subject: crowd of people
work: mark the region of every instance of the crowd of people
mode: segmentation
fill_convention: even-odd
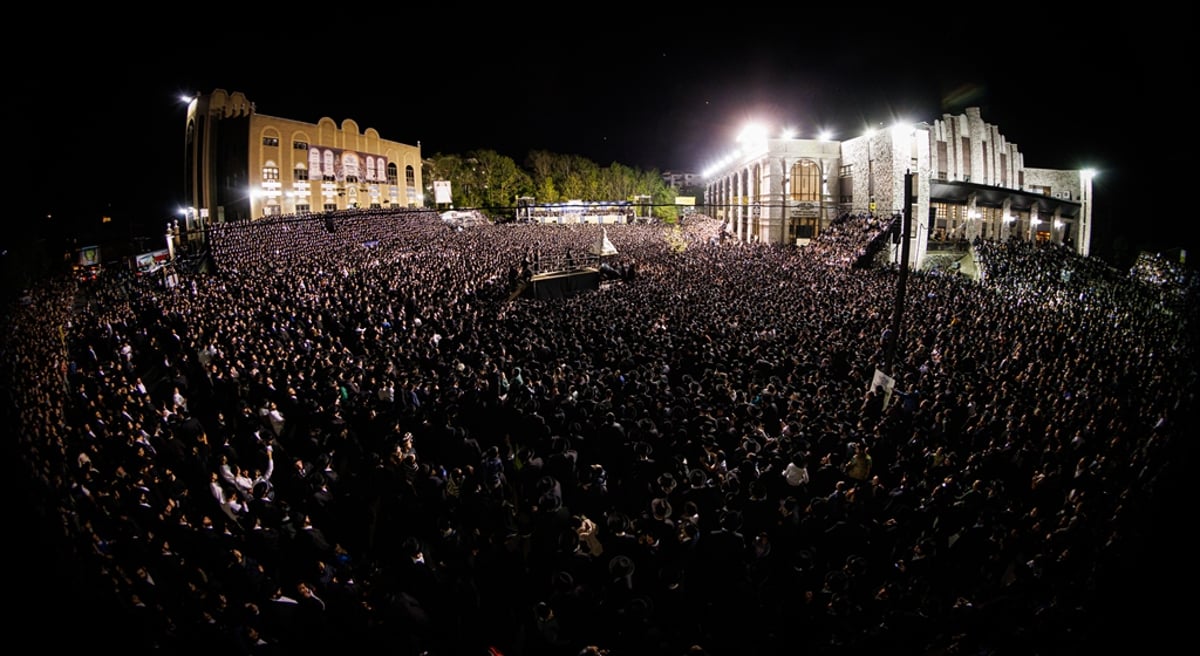
[[[595,291],[553,301],[511,298],[506,272],[536,244],[546,252],[585,252],[602,228],[587,225],[492,224],[449,230],[434,211],[358,211],[321,220],[269,220],[212,226],[207,235],[212,270],[183,275],[172,285],[110,271],[99,281],[50,280],[9,313],[2,353],[26,509],[37,522],[36,541],[60,570],[35,576],[74,616],[52,618],[66,640],[74,621],[136,653],[348,653],[538,655],[612,654],[1064,654],[1113,642],[1112,617],[1144,620],[1154,598],[1124,599],[1158,573],[1146,555],[1177,553],[1159,543],[1164,512],[1176,508],[1195,392],[1194,281],[1172,295],[1055,245],[976,241],[983,282],[944,272],[910,274],[900,331],[892,331],[897,267],[850,267],[891,223],[866,216],[844,217],[833,240],[797,248],[721,241],[719,221],[695,215],[684,225],[613,225],[606,234],[638,275]]]

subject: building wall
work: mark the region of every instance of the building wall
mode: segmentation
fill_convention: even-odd
[[[740,240],[773,243],[787,243],[794,223],[813,226],[817,233],[840,211],[836,203],[840,187],[837,176],[840,164],[840,147],[838,142],[794,139],[764,139],[754,144],[745,144],[743,152],[735,162],[729,164],[721,174],[706,181],[704,196],[707,210],[727,223],[729,232]],[[824,190],[816,202],[796,202],[791,198],[792,182],[789,177],[794,164],[804,159],[819,165]]]
[[[1044,190],[1052,197],[1075,201],[1081,203],[1081,209],[1078,217],[1073,219],[1065,219],[1055,216],[1039,218],[1049,221],[1053,227],[1055,221],[1062,220],[1064,226],[1070,227],[1065,231],[1076,246],[1076,251],[1085,255],[1089,254],[1092,222],[1092,196],[1091,181],[1086,172],[1077,170],[1068,170],[1028,168],[1024,170],[1026,188]],[[1055,227],[1055,240],[1061,240],[1064,232],[1062,228]]]
[[[339,209],[377,205],[383,208],[421,206],[421,147],[383,139],[373,127],[362,130],[353,119],[345,119],[340,126],[327,116],[311,123],[256,113],[256,107],[241,92],[229,93],[220,89],[193,101],[188,115],[187,196],[197,216],[214,222],[261,218],[269,213],[292,214],[307,203],[309,211],[321,211],[327,204]],[[341,155],[350,150],[360,155],[359,182],[348,182],[341,173],[331,182],[309,169],[309,150],[294,147],[298,141],[313,149],[336,149]],[[386,180],[386,170],[374,180],[366,180],[366,159],[382,158],[396,168],[395,185]],[[265,167],[279,170],[277,180],[264,175]],[[295,174],[299,167],[309,172],[307,182]],[[407,166],[412,168],[413,182],[410,188],[406,174]]]
[[[822,163],[826,183],[821,228],[840,212],[871,212],[884,217],[904,211],[906,173],[914,173],[910,263],[922,261],[931,231],[932,179],[1049,195],[1080,202],[1083,211],[1078,219],[1064,218],[1049,238],[1058,242],[1068,233],[1078,253],[1088,254],[1091,219],[1091,181],[1085,172],[1025,168],[1024,154],[1002,134],[999,128],[984,121],[978,108],[968,108],[960,115],[947,114],[930,124],[922,123],[899,132],[891,128],[838,143],[795,139],[766,139],[743,150],[739,157],[705,180],[705,199],[717,217],[729,222],[730,230],[738,239],[786,243],[788,212],[795,212],[786,199],[786,170],[799,157],[812,157]],[[1022,213],[1008,233],[1029,239],[1047,236],[1039,221],[1053,221],[1056,217],[1039,217],[1036,211]],[[975,210],[973,196],[964,208],[960,200],[958,214]],[[991,221],[999,222],[1001,214],[1008,215],[1009,203],[1004,206]],[[948,201],[937,199],[941,207]]]

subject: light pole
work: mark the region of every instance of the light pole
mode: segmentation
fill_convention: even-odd
[[[908,271],[908,262],[910,250],[910,235],[912,219],[913,189],[913,175],[910,169],[905,172],[904,195],[904,201],[900,242],[901,247],[900,268],[897,284],[895,304],[890,331],[890,338],[886,345],[885,364],[885,373],[894,378],[896,374],[895,369],[895,361],[898,345],[901,340],[903,310],[905,299]]]

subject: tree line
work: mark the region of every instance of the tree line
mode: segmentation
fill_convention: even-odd
[[[595,202],[630,201],[643,196],[648,197],[655,218],[670,222],[677,218],[676,197],[682,195],[700,196],[697,190],[678,189],[667,184],[658,170],[645,171],[616,163],[604,167],[582,156],[559,154],[540,150],[530,151],[522,165],[496,151],[483,149],[460,154],[436,154],[425,159],[422,170],[426,199],[434,199],[434,181],[450,181],[452,205],[457,209],[479,209],[493,218],[511,218],[515,215],[516,199],[531,196],[536,206],[571,201]]]

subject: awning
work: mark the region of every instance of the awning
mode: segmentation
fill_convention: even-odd
[[[931,181],[930,190],[930,201],[944,203],[966,205],[972,193],[975,197],[976,206],[1000,208],[1008,201],[1011,209],[1017,211],[1029,211],[1036,206],[1039,215],[1060,215],[1067,218],[1078,218],[1081,208],[1081,203],[1069,200],[1051,197],[1044,194],[963,182],[943,181]]]

